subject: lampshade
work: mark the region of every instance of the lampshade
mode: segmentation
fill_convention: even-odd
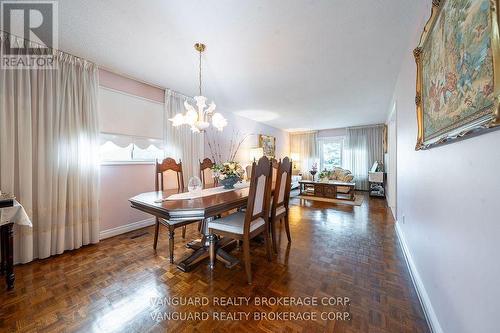
[[[262,147],[258,147],[256,148],[251,148],[249,152],[250,160],[251,161],[253,162],[255,159],[255,161],[259,160],[262,156],[264,156],[263,148]]]
[[[290,153],[290,157],[292,162],[293,168],[294,169],[298,169],[299,167],[299,161],[300,155],[297,153]]]

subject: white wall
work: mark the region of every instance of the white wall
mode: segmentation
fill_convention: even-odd
[[[319,138],[324,137],[333,137],[344,136],[344,138],[347,134],[347,128],[337,128],[335,129],[327,129],[318,131],[317,137]]]
[[[397,121],[398,154],[397,161],[397,219],[417,271],[443,331],[451,333],[487,333],[498,332],[498,312],[500,308],[500,263],[499,259],[500,245],[500,212],[499,208],[500,188],[500,131],[495,132],[425,151],[415,152],[415,147],[417,128],[415,116],[415,65],[411,51],[418,43],[419,35],[430,13],[430,1],[422,7],[420,26],[416,29],[400,72],[394,95],[398,110]]]
[[[224,128],[223,132],[216,137],[222,148],[222,153],[228,155],[231,139],[234,133],[240,133],[240,138],[247,134],[251,134],[243,143],[236,158],[240,163],[244,166],[250,163],[249,152],[250,148],[258,147],[259,144],[258,139],[259,134],[262,134],[276,137],[276,157],[281,158],[287,156],[289,153],[289,133],[283,130],[279,129],[242,117],[230,112],[225,111],[221,111],[228,122],[228,126]],[[214,137],[211,130],[205,137],[205,155],[211,158],[211,153],[208,144],[208,140],[213,137]],[[227,156],[223,156],[223,159],[227,159]]]
[[[394,103],[387,121],[387,152],[385,155],[385,169],[387,176],[386,184],[385,185],[387,202],[393,214],[394,218],[396,218],[396,212],[397,194],[396,190],[397,176],[397,116],[396,103]]]

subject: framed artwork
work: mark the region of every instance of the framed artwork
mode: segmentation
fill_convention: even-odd
[[[383,128],[383,150],[384,154],[388,153],[388,126],[385,124]]]
[[[269,136],[261,134],[259,136],[259,147],[263,148],[264,157],[265,156],[269,158],[273,158],[275,157],[276,149],[276,138],[272,136]]]
[[[419,46],[413,51],[417,65],[417,90],[416,97],[418,130],[416,150],[426,149],[474,134],[481,134],[500,124],[500,48],[499,25],[499,0],[433,0],[432,14],[423,32]]]

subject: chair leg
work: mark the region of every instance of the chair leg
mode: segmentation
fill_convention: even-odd
[[[182,229],[182,238],[185,239],[186,230],[186,226],[183,226]]]
[[[155,249],[156,251],[157,246],[159,230],[159,220],[160,219],[156,218],[155,231],[154,238],[153,249]]]
[[[271,261],[272,259],[272,253],[271,242],[269,232],[269,230],[265,230],[264,235],[264,240],[266,248],[266,252],[268,259],[268,261]]]
[[[174,228],[173,226],[169,226],[169,253],[170,263],[173,264],[174,262],[174,234],[175,236]]]
[[[243,252],[245,264],[245,272],[246,270],[248,284],[252,283],[251,265],[250,256],[250,241],[248,237],[247,237],[243,239]]]
[[[210,262],[209,266],[212,271],[215,267],[216,252],[215,251],[215,238],[213,233],[211,232],[213,231],[209,231],[209,237],[208,235],[209,244],[209,248]]]
[[[288,240],[288,242],[291,242],[291,236],[290,232],[289,223],[288,213],[287,212],[284,218],[285,224],[285,228]]]
[[[272,244],[274,252],[274,253],[278,253],[277,247],[276,236],[276,219],[272,218],[274,219],[270,219],[271,234],[272,240]]]

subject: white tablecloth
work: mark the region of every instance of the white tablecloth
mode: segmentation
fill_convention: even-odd
[[[205,197],[222,193],[227,192],[233,191],[236,189],[241,189],[249,187],[249,182],[241,182],[243,183],[238,183],[234,185],[235,189],[226,189],[222,186],[208,189],[204,189],[197,193],[191,193],[189,192],[174,194],[166,198],[162,198],[155,201],[157,203],[165,201],[183,200],[187,200]]]
[[[7,224],[13,222],[14,224],[32,227],[32,224],[30,219],[26,213],[22,205],[15,201],[13,207],[8,207],[0,208],[0,225]]]

